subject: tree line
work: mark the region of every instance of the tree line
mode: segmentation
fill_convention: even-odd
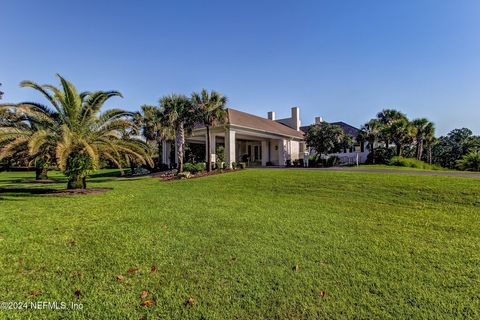
[[[352,138],[346,135],[340,127],[332,124],[324,123],[310,126],[305,135],[305,139],[307,146],[315,150],[318,155],[326,155],[338,152],[342,149],[350,147],[353,143],[353,138],[359,143],[368,143],[369,152],[367,162],[374,164],[385,164],[394,156],[402,156],[419,160],[447,168],[480,171],[480,136],[473,135],[472,131],[465,128],[453,130],[445,136],[435,137],[435,124],[424,117],[411,120],[402,112],[392,109],[384,109],[362,126],[357,136]]]

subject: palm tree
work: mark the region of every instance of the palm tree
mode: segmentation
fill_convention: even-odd
[[[177,148],[178,166],[178,173],[183,172],[185,138],[186,132],[192,131],[195,121],[195,120],[191,102],[185,95],[178,95],[172,94],[164,97],[160,100],[160,104],[163,109],[163,113],[164,125],[175,131],[175,136]]]
[[[141,108],[143,114],[142,117],[142,132],[147,141],[151,141],[157,143],[158,157],[158,165],[162,164],[161,152],[162,150],[162,141],[167,140],[173,140],[174,135],[174,131],[169,126],[163,125],[166,121],[164,117],[164,113],[162,108],[155,106],[143,105]]]
[[[0,105],[0,117],[3,119],[0,122],[0,140],[3,146],[0,155],[0,159],[11,158],[15,158],[28,165],[34,164],[35,170],[35,180],[44,180],[48,179],[48,168],[52,163],[55,156],[55,146],[47,143],[36,153],[30,152],[29,142],[34,135],[41,130],[46,130],[60,126],[59,119],[55,114],[45,106],[37,103],[29,102],[17,104],[6,104]]]
[[[415,127],[415,131],[416,135],[415,134],[416,142],[416,156],[419,161],[420,159],[421,161],[423,152],[424,146],[425,137],[427,132],[426,132],[431,124],[426,118],[420,118],[412,121],[412,125]]]
[[[406,115],[396,110],[392,109],[384,109],[377,114],[377,118],[381,126],[380,135],[385,144],[385,148],[388,149],[392,138],[390,134],[392,130],[390,127],[394,121],[401,120],[407,120]]]
[[[61,84],[60,88],[50,85],[39,85],[30,81],[23,81],[20,86],[33,88],[42,94],[52,106],[41,108],[36,104],[27,103],[15,106],[16,110],[22,112],[26,117],[36,116],[41,118],[50,125],[39,130],[29,136],[28,151],[30,155],[38,154],[43,150],[53,148],[56,164],[68,178],[67,189],[86,188],[86,176],[99,167],[100,159],[108,160],[120,168],[125,155],[130,155],[142,164],[151,163],[151,159],[149,155],[144,142],[137,138],[122,139],[122,132],[134,129],[135,125],[133,113],[117,109],[113,109],[100,113],[100,109],[110,97],[122,96],[118,91],[99,91],[78,93],[77,89],[69,82],[57,74]]]
[[[372,163],[375,163],[375,144],[378,140],[380,136],[381,130],[381,125],[378,119],[371,119],[371,120],[363,125],[360,131],[363,137],[363,139],[367,141],[370,149],[370,153],[372,154]]]
[[[211,171],[212,167],[211,162],[210,129],[218,125],[226,123],[228,116],[226,105],[228,100],[227,97],[215,91],[208,92],[205,88],[199,93],[193,93],[191,98],[197,119],[206,127],[207,135],[207,171]]]
[[[400,118],[400,119],[392,121],[389,126],[384,129],[385,134],[389,137],[396,147],[396,152],[397,156],[402,156],[402,150],[403,146],[407,145],[412,143],[414,138],[415,129],[407,119]]]
[[[429,163],[432,164],[433,150],[433,146],[436,142],[437,140],[435,137],[435,127],[433,123],[429,122],[425,128],[424,131],[424,140],[428,151],[428,155],[427,158]]]

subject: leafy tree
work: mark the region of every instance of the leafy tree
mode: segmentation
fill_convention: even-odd
[[[435,125],[431,122],[430,122],[425,126],[423,134],[423,140],[426,148],[427,154],[427,160],[429,164],[432,164],[433,160],[433,152],[432,154],[433,146],[437,140],[435,136]]]
[[[457,161],[457,165],[463,170],[472,171],[480,171],[480,150],[475,150],[471,151],[467,154],[460,160]]]
[[[172,94],[164,97],[160,100],[160,104],[163,109],[163,113],[164,125],[175,131],[176,142],[177,146],[178,168],[178,173],[183,173],[185,137],[185,132],[191,131],[195,123],[195,116],[191,102],[186,96]]]
[[[20,86],[33,88],[42,94],[50,104],[50,107],[44,107],[34,103],[27,103],[15,106],[15,110],[22,113],[27,117],[41,117],[48,125],[37,131],[29,136],[28,146],[30,155],[34,155],[46,150],[54,149],[55,162],[68,178],[67,189],[86,188],[86,176],[91,172],[97,169],[101,158],[107,159],[121,168],[121,161],[126,154],[134,157],[143,164],[151,163],[151,159],[148,153],[148,146],[138,138],[122,139],[121,132],[135,128],[134,113],[112,108],[100,114],[100,110],[105,102],[112,97],[121,96],[118,91],[99,91],[78,93],[77,89],[69,82],[57,74],[61,84],[60,88],[50,85],[39,85],[30,81],[23,81]]]
[[[320,123],[322,124],[311,125],[307,130],[304,137],[307,146],[315,151],[319,155],[327,155],[331,153],[338,152],[341,147],[344,140],[344,132],[340,126],[333,125],[326,123]]]
[[[454,129],[445,136],[440,137],[437,142],[433,146],[433,162],[444,167],[452,168],[452,169],[457,167],[457,161],[467,154],[471,151],[476,149],[480,149],[480,136],[474,136],[471,130],[464,128],[459,129]]]
[[[226,105],[228,100],[227,97],[215,91],[208,92],[208,91],[204,89],[199,93],[193,93],[191,98],[195,111],[196,117],[199,121],[202,124],[206,127],[207,135],[207,170],[209,173],[212,169],[210,139],[211,141],[210,132],[211,128],[218,126],[227,122],[228,116]]]

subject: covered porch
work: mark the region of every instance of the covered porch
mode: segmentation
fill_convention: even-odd
[[[244,162],[251,166],[265,166],[269,165],[280,166],[284,166],[287,160],[303,159],[303,142],[297,141],[293,139],[266,132],[255,132],[249,129],[226,127],[225,126],[210,129],[210,139],[211,161],[215,162],[219,160],[231,167],[233,162]],[[205,127],[194,131],[186,140],[187,143],[203,145],[205,149],[205,163],[207,160],[207,136]],[[171,147],[168,142],[164,142],[163,162],[170,165],[170,158],[168,152]],[[218,158],[222,156],[216,154],[217,146],[224,146],[224,152],[223,159]],[[177,160],[176,155],[175,151],[175,160]]]

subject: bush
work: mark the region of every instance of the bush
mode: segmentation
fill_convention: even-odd
[[[442,168],[438,166],[429,164],[414,158],[406,158],[399,156],[394,156],[396,157],[392,157],[388,163],[388,165],[393,166],[405,167],[422,169],[433,170],[441,170]]]
[[[327,159],[326,158],[325,165],[326,167],[330,167],[338,165],[340,162],[340,158],[337,156],[332,156]]]
[[[273,162],[269,161],[267,163],[266,161],[266,166],[273,166]]]
[[[188,172],[192,174],[195,174],[199,172],[203,172],[206,168],[204,167],[206,166],[205,163],[198,163],[194,164],[190,163],[185,163],[184,166],[184,171]]]
[[[376,148],[374,154],[370,152],[367,157],[367,161],[365,161],[369,164],[388,164],[390,160],[394,155],[395,153],[393,149],[389,148],[388,149],[382,148]]]
[[[245,169],[247,167],[247,163],[245,162],[240,162],[240,167],[241,169]]]
[[[237,163],[236,162],[232,162],[232,168],[233,170],[237,169]]]
[[[468,171],[480,171],[480,150],[473,150],[466,155],[460,160],[457,161],[457,165],[460,169]]]

